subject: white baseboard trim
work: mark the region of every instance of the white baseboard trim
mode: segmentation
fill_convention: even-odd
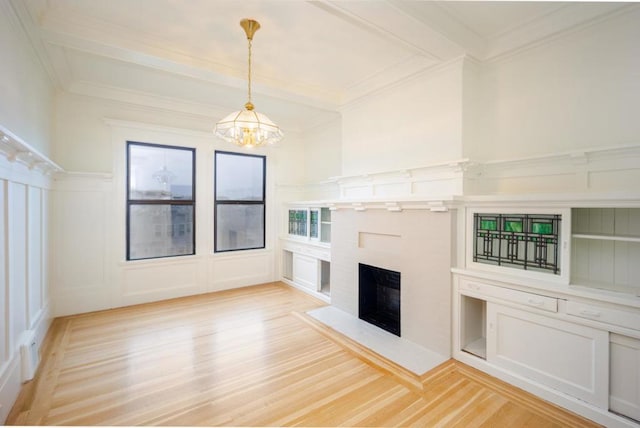
[[[22,384],[21,381],[21,372],[20,355],[18,351],[15,351],[12,355],[8,362],[1,366],[0,367],[0,406],[2,406],[2,412],[0,422],[3,425],[20,392]]]
[[[297,284],[289,279],[282,277],[280,281],[292,287],[302,291],[329,304],[332,302],[330,296],[314,291],[302,286]]]

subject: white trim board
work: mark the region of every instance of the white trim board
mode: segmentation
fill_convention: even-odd
[[[318,309],[310,310],[307,314],[324,324],[406,369],[417,375],[422,375],[450,358],[427,349],[412,342],[387,332],[353,316],[333,306],[327,306]]]

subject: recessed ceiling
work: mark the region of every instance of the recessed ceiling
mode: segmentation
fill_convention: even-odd
[[[256,19],[262,24],[253,41],[253,88],[257,109],[270,114],[269,107],[284,113],[286,104],[299,105],[304,113],[332,113],[347,103],[408,76],[467,54],[481,60],[493,58],[610,13],[626,5],[621,3],[499,2],[438,2],[397,0],[329,1],[269,0],[26,0],[9,0],[42,48],[43,61],[48,62],[57,83],[65,90],[90,92],[91,87],[120,89],[165,97],[222,110],[239,108],[246,101],[247,69],[247,42],[238,21],[247,17]],[[329,117],[322,114],[306,121],[292,112],[302,127],[313,126]]]

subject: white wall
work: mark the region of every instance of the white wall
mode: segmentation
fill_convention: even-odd
[[[468,141],[482,148],[474,153],[482,160],[519,158],[532,155],[549,154],[584,148],[640,143],[640,123],[638,116],[640,103],[640,10],[636,8],[628,13],[583,29],[498,61],[483,65],[479,81],[482,108],[478,110],[481,130],[476,141]]]
[[[351,175],[414,167],[459,159],[462,155],[462,76],[463,62],[461,58],[435,70],[427,71],[368,96],[345,107],[342,112],[342,175]]]
[[[0,4],[0,50],[2,57],[0,64],[0,124],[10,130],[46,156],[50,156],[51,148],[50,131],[52,119],[52,105],[53,91],[51,83],[47,74],[40,63],[9,2],[3,0]]]
[[[216,118],[201,116],[100,98],[60,93],[56,105],[56,151],[59,163],[71,172],[57,176],[53,198],[53,238],[55,251],[52,272],[55,315],[67,315],[219,290],[276,280],[275,244],[280,222],[276,210],[288,196],[279,188],[302,184],[304,178],[304,146],[298,133],[289,131],[280,146],[253,151],[267,156],[267,233],[265,249],[213,255],[213,150],[235,151],[236,147],[217,140],[210,131]],[[125,262],[125,168],[126,140],[196,148],[196,256]]]

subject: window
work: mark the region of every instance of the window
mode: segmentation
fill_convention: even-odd
[[[127,142],[127,260],[135,260],[195,254],[195,149],[134,142]]]
[[[219,151],[215,151],[215,173],[214,200],[215,208],[214,219],[215,241],[214,248],[215,252],[219,252],[265,248],[265,188],[266,160],[265,156],[242,154]]]

